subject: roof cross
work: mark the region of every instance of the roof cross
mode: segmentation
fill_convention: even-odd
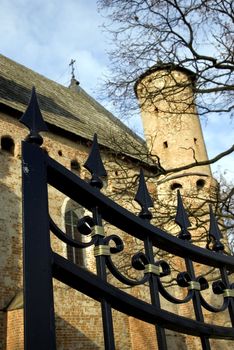
[[[71,59],[71,63],[70,61],[69,66],[71,66],[71,69],[72,79],[75,79],[75,74],[74,73],[75,69],[74,65],[76,61],[77,60]]]

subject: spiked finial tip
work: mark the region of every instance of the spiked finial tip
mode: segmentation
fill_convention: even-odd
[[[85,168],[91,173],[92,177],[90,183],[93,187],[102,188],[103,184],[101,179],[99,178],[102,177],[106,177],[107,173],[105,169],[102,161],[98,144],[97,139],[97,134],[94,134],[93,142],[92,146],[91,151],[87,160],[84,165]]]
[[[191,235],[188,231],[187,228],[191,226],[188,216],[184,208],[182,200],[179,189],[177,192],[177,211],[175,219],[175,222],[180,226],[181,230],[181,231],[178,236],[178,238],[185,240],[189,240],[191,239]]]
[[[209,246],[212,241],[212,247],[211,249],[215,251],[220,251],[224,250],[224,246],[221,241],[222,237],[222,235],[218,226],[217,221],[213,212],[212,207],[210,204],[210,225],[207,242],[207,248],[210,249],[210,247]]]
[[[139,217],[150,220],[151,218],[152,220],[152,215],[150,211],[149,212],[149,208],[153,207],[153,203],[152,199],[149,194],[146,184],[142,168],[140,171],[139,182],[139,184],[137,192],[135,198],[134,198],[136,202],[140,205],[142,209],[140,213],[139,212]]]
[[[35,143],[40,145],[43,143],[43,139],[39,133],[42,131],[48,131],[48,129],[42,116],[39,106],[36,93],[35,87],[33,87],[32,90],[31,97],[27,108],[25,112],[22,116],[19,121],[23,124],[28,128],[30,132],[28,136],[27,136],[25,140],[31,143]]]

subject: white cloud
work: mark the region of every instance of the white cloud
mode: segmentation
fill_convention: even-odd
[[[61,83],[68,85],[70,78],[69,62],[71,58],[76,59],[76,73],[81,85],[88,92],[97,96],[96,89],[99,81],[107,71],[107,57],[105,51],[107,47],[106,39],[100,28],[103,18],[97,12],[95,0],[67,0],[63,2],[59,0],[0,0],[1,4],[0,21],[0,28],[1,36],[0,49],[1,53],[49,78]],[[230,147],[233,143],[234,125],[230,125],[230,121],[215,117],[207,122],[207,126],[203,122],[203,129],[209,156],[212,157]],[[234,156],[232,155],[217,163],[223,169],[229,169],[231,173]],[[129,126],[141,131],[140,118],[129,122]],[[110,101],[106,101],[105,105],[114,111],[114,107]],[[217,165],[213,168],[217,170]]]
[[[103,66],[107,59],[104,53],[104,37],[98,27],[101,23],[101,17],[97,12],[95,2],[90,0],[67,0],[65,3],[58,0],[45,1],[15,0],[10,1],[2,0],[1,3],[0,24],[1,36],[1,53],[53,79],[58,76],[67,68],[71,58],[75,54],[77,57],[77,62],[84,52],[89,52],[92,57],[92,61],[97,68]],[[85,79],[85,72],[82,73]]]

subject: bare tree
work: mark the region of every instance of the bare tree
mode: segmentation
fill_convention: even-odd
[[[111,79],[107,81],[109,95],[114,98],[123,111],[128,111],[134,107],[134,97],[133,86],[141,74],[153,65],[170,64],[192,70],[196,77],[196,83],[193,87],[199,114],[204,115],[215,113],[233,116],[233,104],[232,100],[234,88],[233,81],[234,59],[233,25],[234,19],[234,6],[232,1],[225,0],[125,0],[99,0],[98,3],[101,10],[105,11],[110,23],[105,27],[113,36],[112,48],[110,52],[111,68]]]
[[[172,70],[178,67],[191,71],[191,78],[185,81],[177,80],[173,74],[169,77],[174,81],[172,85],[163,86],[158,89],[146,91],[145,104],[150,99],[153,104],[155,100],[163,99],[176,107],[172,111],[174,116],[177,108],[179,114],[184,111],[188,114],[196,113],[206,117],[220,115],[224,118],[232,118],[234,109],[233,102],[234,83],[233,79],[234,61],[234,44],[233,40],[234,6],[233,2],[228,0],[98,0],[99,8],[109,21],[105,27],[112,36],[110,56],[110,77],[106,80],[105,91],[114,102],[117,109],[125,117],[135,113],[139,108],[135,93],[140,76],[150,69],[167,67],[167,74],[162,68],[162,75],[166,74],[170,75]],[[196,192],[188,195],[188,200],[191,204],[188,209],[190,216],[194,216],[196,221],[196,227],[200,227],[201,237],[195,237],[194,241],[205,241],[205,234],[207,234],[208,202],[212,203],[217,215],[222,216],[221,227],[224,233],[227,228],[232,236],[233,232],[233,205],[234,197],[233,186],[227,184],[224,178],[221,178],[220,192],[216,187],[209,201],[206,197],[200,199],[200,207],[193,208],[193,198],[202,196]],[[225,150],[212,159],[202,161],[197,159],[194,152],[194,160],[187,164],[175,167],[164,167],[161,163],[160,155],[153,153],[149,149],[147,155],[138,154],[138,158],[148,160],[147,178],[150,182],[153,177],[159,185],[171,179],[183,176],[183,171],[199,172],[198,167],[211,164],[234,151],[234,144],[229,149]],[[170,208],[168,203],[160,203],[159,197],[155,217],[158,225],[167,226],[168,220],[172,219],[171,213],[175,211],[175,203]],[[189,86],[194,98],[181,101],[181,91],[185,91]],[[131,180],[135,185],[135,174],[129,182],[129,174],[121,166],[122,176],[129,188]],[[190,104],[196,105],[192,110]],[[177,95],[179,100],[174,101]],[[122,141],[120,146],[124,148]],[[145,103],[143,98],[141,104]]]

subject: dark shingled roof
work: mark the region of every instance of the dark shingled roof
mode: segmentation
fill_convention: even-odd
[[[126,154],[138,159],[144,152],[146,148],[144,140],[135,134],[101,105],[90,96],[80,87],[75,91],[52,81],[17,63],[0,54],[0,104],[10,107],[20,112],[24,112],[29,101],[31,93],[32,86],[36,87],[39,104],[44,118],[48,125],[53,125],[60,129],[68,132],[88,140],[92,140],[94,133],[98,134],[99,144],[107,147],[114,151]]]

